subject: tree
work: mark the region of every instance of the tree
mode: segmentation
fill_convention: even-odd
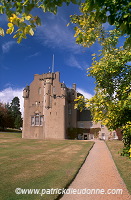
[[[9,128],[14,128],[14,119],[12,115],[12,112],[11,107],[9,103],[8,103],[4,105],[6,106],[5,107],[7,110],[7,114],[6,123],[6,127]]]
[[[20,101],[18,97],[14,97],[11,103],[10,107],[11,111],[11,114],[13,118],[13,122],[14,128],[15,128],[19,129],[22,125],[22,119],[20,109]]]
[[[20,109],[20,102],[18,97],[16,97],[12,100],[11,104],[7,103],[7,104],[0,103],[0,127],[3,131],[6,128],[13,128],[20,129],[18,128],[22,127],[22,119]]]
[[[81,4],[81,9],[80,7],[81,15],[75,15],[71,16],[71,21],[77,25],[75,28],[76,32],[75,37],[77,37],[76,42],[83,45],[84,46],[91,46],[94,42],[98,40],[98,42],[102,40],[105,33],[103,26],[106,22],[110,24],[112,28],[116,28],[120,33],[121,36],[124,35],[127,37],[125,43],[125,45],[129,45],[130,47],[131,41],[131,4],[130,0],[101,0],[86,0],[86,2]]]
[[[31,14],[34,9],[37,8],[41,9],[44,12],[51,12],[55,14],[57,13],[57,7],[59,7],[63,5],[63,3],[66,3],[66,5],[69,5],[71,2],[75,4],[79,4],[81,2],[78,0],[59,0],[55,1],[51,0],[23,0],[1,0],[0,7],[0,14],[6,14],[8,22],[8,28],[6,31],[7,34],[11,34],[14,33],[13,39],[14,38],[18,38],[17,42],[20,43],[23,38],[26,39],[27,36],[26,35],[28,34],[32,36],[34,35],[34,31],[38,25],[41,25],[41,21],[39,17],[38,16],[34,16]],[[3,36],[4,36],[5,32],[3,28],[0,28],[0,35]]]
[[[77,101],[76,107],[83,109],[85,105],[87,107],[91,110],[94,122],[100,121],[104,124],[110,129],[115,129],[119,127],[123,130],[123,135],[124,147],[123,154],[129,155],[128,151],[130,147],[131,141],[131,103],[131,60],[131,15],[130,13],[131,5],[130,1],[126,0],[120,0],[112,1],[105,0],[99,1],[91,0],[87,0],[85,4],[84,2],[81,7],[81,15],[75,15],[71,17],[72,22],[76,24],[75,31],[76,42],[85,47],[90,47],[94,42],[98,41],[102,48],[99,55],[93,54],[93,59],[92,66],[88,70],[88,76],[93,76],[96,80],[96,92],[94,96],[90,100],[83,97],[79,97],[75,100]],[[126,37],[124,45],[125,46],[119,47],[118,42],[120,37],[126,34]],[[106,21],[111,25],[113,25],[110,30],[105,30],[103,25]]]
[[[3,131],[7,126],[6,122],[7,116],[7,109],[5,108],[5,104],[1,103],[0,104],[0,127]]]

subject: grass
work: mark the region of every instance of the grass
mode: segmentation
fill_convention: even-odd
[[[57,198],[56,194],[49,195],[49,194],[41,196],[39,195],[15,195],[15,188],[32,189],[36,189],[65,188],[71,181],[75,176],[85,159],[94,143],[92,142],[73,140],[64,140],[60,141],[46,140],[37,140],[21,139],[21,133],[0,133],[1,142],[0,147],[1,177],[1,181],[2,185],[0,191],[1,189],[1,199],[4,200],[42,200],[40,199],[52,200]]]
[[[108,141],[106,142],[109,149],[111,153],[117,168],[122,178],[125,183],[130,194],[131,194],[131,160],[127,157],[120,156],[120,153],[123,147],[123,143],[122,141],[114,140],[112,141]]]

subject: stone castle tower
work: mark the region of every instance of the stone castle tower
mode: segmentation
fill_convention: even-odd
[[[64,83],[60,83],[60,76],[59,72],[54,72],[56,73],[48,73],[40,75],[36,74],[34,75],[34,79],[32,83],[23,90],[24,104],[24,114],[23,127],[22,136],[23,138],[42,139],[63,139],[67,138],[67,129],[70,128],[75,128],[77,125],[77,112],[74,108],[74,99],[75,99],[77,95],[76,91],[76,87],[75,83],[71,89],[67,88],[65,84]]]
[[[60,75],[58,71],[54,73],[48,73],[40,75],[36,74],[34,75],[34,79],[32,83],[23,90],[24,104],[24,114],[22,136],[23,138],[38,139],[67,139],[71,137],[73,139],[71,134],[69,137],[69,131],[75,129],[76,134],[73,138],[80,139],[94,139],[96,132],[99,139],[108,140],[108,138],[112,138],[116,139],[118,138],[115,131],[111,133],[106,126],[102,125],[101,122],[95,123],[92,121],[91,114],[89,110],[84,110],[80,112],[74,108],[74,103],[75,105],[74,99],[81,94],[76,92],[76,86],[77,85],[73,84],[72,88],[67,88],[65,84],[60,82]]]

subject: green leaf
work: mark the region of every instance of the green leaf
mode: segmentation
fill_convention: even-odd
[[[36,20],[36,24],[40,26],[41,25],[41,21],[39,17],[37,16]]]
[[[4,14],[4,6],[0,5],[0,14]]]
[[[22,39],[22,36],[20,36],[17,41],[18,44],[21,43]]]
[[[13,38],[15,38],[19,37],[19,33],[18,33],[14,35]]]
[[[123,18],[127,18],[129,14],[125,14],[123,17]]]

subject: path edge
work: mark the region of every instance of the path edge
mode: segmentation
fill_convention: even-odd
[[[117,171],[126,189],[130,197],[131,195],[126,185],[125,181],[124,181],[118,168],[113,156],[106,142],[104,143],[106,144],[108,151],[109,149],[110,155],[113,161]]]
[[[96,141],[92,141],[94,142],[87,154],[84,160],[76,172],[76,173],[72,179],[68,182],[64,188],[64,189],[68,189],[68,188],[72,183],[75,179],[81,169],[85,162],[87,158],[90,153],[90,152],[94,146],[95,142]],[[61,194],[57,196],[58,197],[53,200],[60,200],[64,195],[65,194]]]

